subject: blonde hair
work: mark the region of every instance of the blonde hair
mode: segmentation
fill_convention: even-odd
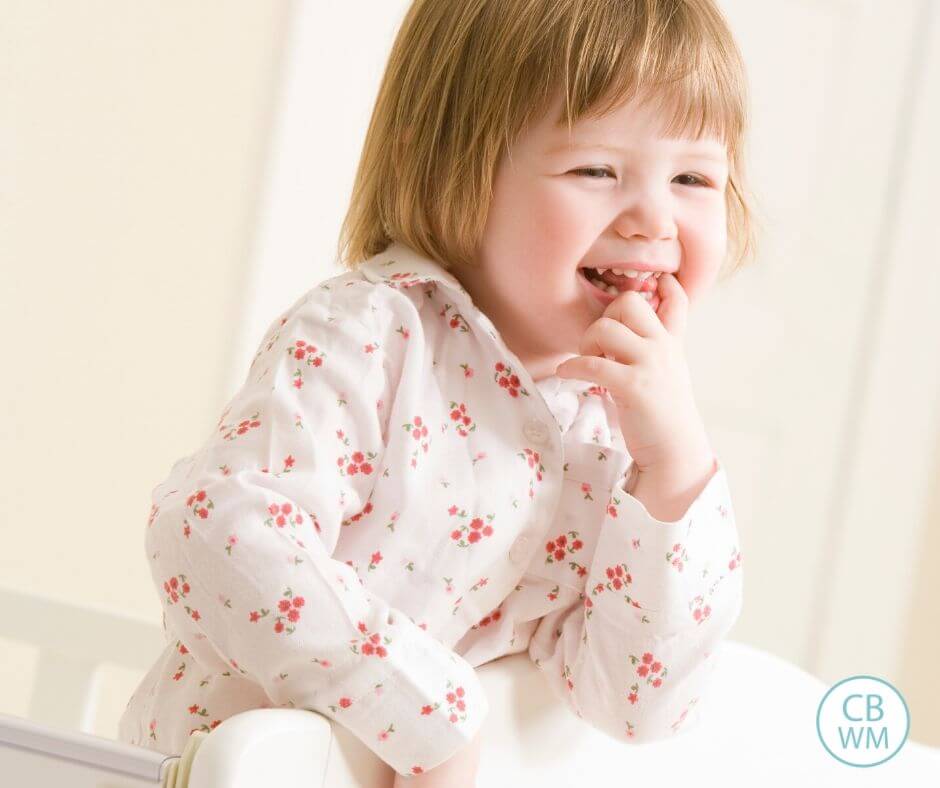
[[[385,250],[392,241],[400,241],[448,268],[455,262],[472,267],[490,208],[493,176],[505,143],[507,151],[525,127],[546,113],[560,85],[564,85],[564,111],[555,124],[567,123],[568,131],[581,117],[599,117],[632,98],[645,102],[654,96],[664,114],[666,136],[715,136],[727,147],[729,174],[726,190],[728,250],[735,271],[754,255],[756,241],[743,170],[743,145],[747,116],[747,88],[743,61],[723,16],[711,0],[414,0],[405,16],[390,53],[367,132],[337,250],[339,262],[348,269]]]

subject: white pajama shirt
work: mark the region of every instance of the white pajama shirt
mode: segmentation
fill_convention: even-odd
[[[554,695],[587,723],[626,743],[658,740],[695,726],[720,643],[740,614],[743,588],[739,542],[725,469],[716,457],[712,478],[681,519],[662,523],[624,489],[632,466],[607,389],[589,382],[552,376],[535,382],[451,272],[399,242],[384,252],[310,289],[270,325],[240,387],[200,450],[179,460],[153,492],[145,540],[153,580],[162,600],[166,647],[130,698],[120,723],[119,739],[169,754],[180,754],[192,730],[210,731],[227,717],[252,708],[282,707],[312,709],[349,730],[400,775],[413,775],[436,767],[470,742],[498,698],[487,699],[473,668],[505,655],[524,651],[538,667]]]

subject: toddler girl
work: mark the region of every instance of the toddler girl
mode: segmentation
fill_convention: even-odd
[[[271,323],[239,389],[200,450],[180,460],[154,492],[145,545],[163,605],[167,647],[133,695],[121,720],[120,739],[177,755],[193,730],[210,731],[233,714],[264,706],[315,710],[354,734],[408,785],[473,785],[481,728],[495,699],[484,696],[474,668],[508,654],[527,653],[554,695],[586,723],[627,744],[660,740],[696,725],[720,645],[742,606],[741,554],[725,469],[714,454],[695,404],[682,347],[688,309],[707,292],[726,258],[739,265],[753,248],[741,168],[745,102],[742,62],[728,29],[712,0],[415,0],[395,41],[366,138],[339,249],[347,271],[314,286]]]

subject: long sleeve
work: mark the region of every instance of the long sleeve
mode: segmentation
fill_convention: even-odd
[[[724,467],[717,460],[712,477],[682,518],[669,524],[652,518],[640,501],[624,491],[622,479],[612,491],[581,595],[567,588],[572,602],[542,618],[530,642],[529,655],[543,671],[552,689],[580,717],[615,738],[630,742],[657,741],[698,725],[719,643],[739,616],[743,600],[743,581],[738,536]]]
[[[246,382],[229,403],[213,435],[197,453],[176,463],[167,481],[155,488],[146,542],[153,579],[161,595],[165,616],[174,632],[203,665],[233,670],[259,683],[275,705],[315,710],[348,729],[400,775],[430,770],[470,743],[488,712],[488,701],[472,667],[404,614],[365,588],[355,566],[332,557],[340,536],[367,527],[358,521],[372,509],[371,496],[386,453],[388,410],[400,379],[375,350],[381,335],[366,285],[349,285],[340,297],[317,288],[271,325],[251,365]]]

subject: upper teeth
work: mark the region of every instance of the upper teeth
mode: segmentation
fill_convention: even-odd
[[[609,269],[603,268],[597,268],[598,275],[603,275],[604,272],[609,270],[618,275],[625,276],[629,278],[638,278],[641,282],[647,279],[651,276],[659,277],[662,272],[660,271],[643,271],[643,272],[632,269],[627,269],[613,268]]]

